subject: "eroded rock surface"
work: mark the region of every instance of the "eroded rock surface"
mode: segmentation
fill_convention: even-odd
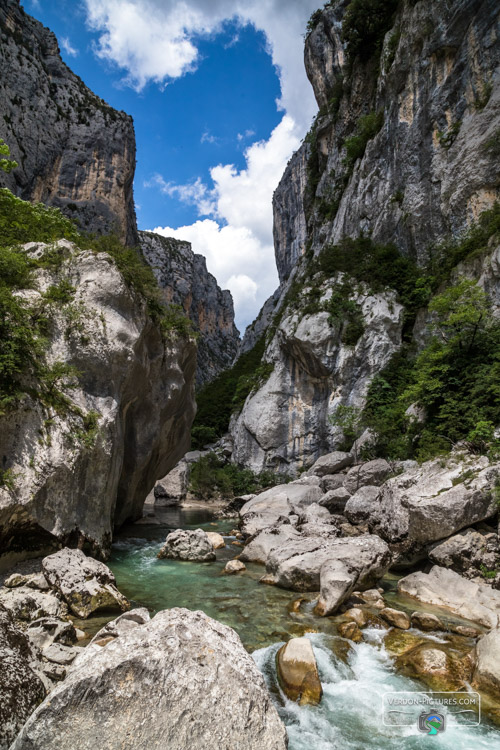
[[[276,656],[276,664],[278,679],[286,695],[293,701],[298,701],[300,705],[317,705],[320,701],[323,693],[315,657],[310,640],[305,638],[293,638],[281,647]]]
[[[199,562],[207,562],[214,561],[216,558],[213,545],[207,533],[201,529],[191,530],[185,530],[179,529],[170,533],[167,537],[164,545],[158,554],[159,559],[172,559]]]
[[[78,658],[68,676],[30,718],[12,746],[12,750],[31,750],[35,747],[47,750],[95,750],[96,746],[112,750],[148,750],[165,746],[172,750],[189,750],[194,747],[212,746],[215,738],[219,747],[246,750],[287,750],[286,732],[268,693],[263,678],[235,632],[201,613],[182,609],[172,609],[157,614],[151,621],[122,633],[106,645]]]

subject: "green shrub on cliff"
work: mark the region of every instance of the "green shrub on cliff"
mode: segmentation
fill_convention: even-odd
[[[365,63],[374,55],[380,55],[385,34],[392,27],[395,12],[400,0],[352,0],[345,12],[342,23],[342,40],[346,47],[347,57],[351,61],[357,56]]]
[[[234,464],[225,462],[212,452],[202,457],[192,465],[190,476],[190,491],[200,499],[209,499],[215,496],[221,496],[229,498],[257,492],[272,486],[280,482],[287,481],[285,477],[280,477],[269,471],[257,474],[249,469],[244,469]]]

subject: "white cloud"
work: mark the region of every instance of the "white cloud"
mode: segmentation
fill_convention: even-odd
[[[70,56],[77,56],[79,53],[77,49],[72,46],[70,40],[66,37],[62,37],[61,40],[61,45],[64,51]]]
[[[272,230],[272,195],[285,168],[289,155],[300,145],[295,124],[290,117],[284,116],[280,124],[274,129],[269,140],[255,143],[246,150],[246,168],[239,171],[232,165],[214,167],[211,172],[214,188],[209,188],[199,180],[189,185],[172,185],[158,175],[146,185],[159,187],[166,194],[196,205],[199,215],[213,217],[182,228],[158,227],[152,231],[192,242],[194,251],[206,256],[208,269],[214,274],[222,286],[231,290],[234,298],[238,326],[241,330],[253,320],[262,304],[277,286],[278,280],[274,258]]]
[[[241,26],[249,23],[265,33],[270,54],[280,80],[281,94],[277,107],[285,114],[267,141],[255,142],[245,150],[246,168],[240,171],[233,164],[220,164],[210,170],[212,186],[199,179],[184,186],[167,181],[160,175],[155,175],[146,185],[159,188],[165,194],[196,206],[199,217],[210,217],[181,228],[159,227],[153,231],[191,241],[194,251],[206,255],[208,267],[222,286],[230,288],[234,296],[237,321],[240,330],[255,317],[261,304],[278,284],[272,238],[272,194],[282,175],[287,162],[311,123],[316,107],[303,64],[303,35],[308,17],[318,6],[318,0],[85,0],[89,25],[99,34],[95,50],[99,57],[115,64],[125,71],[125,81],[139,91],[151,81],[163,87],[172,80],[195,70],[199,60],[197,41],[200,36],[217,33],[227,20],[237,21]],[[248,131],[236,135],[240,143],[251,139],[255,133]],[[211,142],[213,137],[207,132],[201,136],[202,142]]]
[[[211,134],[207,131],[205,131],[202,135],[200,141],[202,144],[205,143],[214,144],[218,143],[219,139],[215,136]]]

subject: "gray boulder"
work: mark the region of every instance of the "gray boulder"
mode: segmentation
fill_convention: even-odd
[[[30,640],[38,649],[42,651],[50,646],[54,643],[60,643],[67,646],[73,645],[77,640],[77,635],[76,630],[72,622],[59,619],[55,617],[43,617],[29,624],[26,633]]]
[[[399,593],[409,596],[425,604],[442,607],[461,617],[478,623],[489,628],[497,628],[500,624],[500,591],[496,591],[487,585],[466,579],[452,570],[435,565],[428,574],[421,572],[415,572],[399,580],[397,588]]]
[[[350,497],[346,503],[344,510],[344,514],[351,523],[356,524],[363,523],[376,514],[378,507],[381,491],[379,487],[369,485],[360,488],[355,494]]]
[[[451,567],[455,570],[462,573],[477,574],[483,565],[489,570],[497,569],[500,564],[500,548],[498,535],[481,533],[473,529],[469,528],[449,538],[430,547],[428,554],[431,561],[443,567]]]
[[[497,627],[489,633],[480,638],[476,646],[474,655],[475,667],[473,677],[473,686],[491,693],[497,700],[500,690],[500,628]]]
[[[324,616],[334,613],[338,608],[350,595],[354,590],[370,589],[387,571],[391,563],[391,553],[386,543],[377,536],[365,535],[354,538],[339,539],[335,545],[329,558],[322,566],[320,570],[320,596],[315,609],[316,613]]]
[[[313,537],[287,543],[276,549],[269,556],[266,567],[267,571],[274,583],[282,587],[298,591],[318,591],[320,587],[320,575],[324,564],[330,561],[338,561],[346,564],[352,585],[346,596],[356,588],[370,588],[378,578],[384,574],[389,566],[391,558],[387,545],[377,537],[367,535],[354,538],[325,539]],[[328,595],[328,609],[332,597]],[[325,611],[327,606],[325,593]],[[325,588],[327,578],[325,573]]]
[[[12,746],[12,750],[76,750],[93,750],[97,747],[109,750],[150,750],[155,747],[181,750],[214,746],[244,750],[287,750],[286,731],[271,700],[263,678],[235,632],[201,613],[182,609],[172,609],[157,614],[152,620],[121,634],[99,650],[78,657],[66,680],[55,687],[50,696],[31,716]]]
[[[271,552],[275,549],[284,544],[293,540],[297,540],[301,538],[301,534],[289,523],[272,526],[261,531],[249,541],[239,556],[239,559],[245,562],[255,562],[265,564]]]
[[[319,504],[327,509],[331,513],[338,513],[343,514],[346,504],[350,497],[350,493],[343,487],[336,488],[338,489],[328,491],[320,500]]]
[[[333,475],[345,468],[352,465],[354,459],[352,454],[339,451],[335,451],[319,458],[307,473],[321,477],[327,475]]]
[[[0,604],[11,613],[14,620],[20,622],[32,622],[44,617],[55,617],[60,618],[65,616],[68,611],[67,605],[52,593],[48,593],[42,592],[23,586],[13,589],[0,589]]]
[[[42,562],[43,573],[49,584],[55,588],[67,603],[74,614],[84,619],[94,612],[103,609],[119,609],[124,611],[130,608],[130,602],[116,589],[116,580],[112,572],[105,564],[87,556],[80,550],[66,548],[45,558]]]
[[[338,489],[343,486],[343,483],[345,478],[345,474],[336,474],[334,475],[326,475],[320,478],[320,486],[322,490],[326,493]]]
[[[170,533],[167,537],[164,545],[158,554],[158,558],[163,559],[172,559],[199,562],[207,562],[214,561],[216,557],[213,546],[206,532],[201,529],[191,530],[185,530],[179,529]]]
[[[390,464],[384,459],[376,459],[352,468],[351,468],[344,480],[344,486],[348,492],[352,495],[360,488],[368,485],[375,486],[380,486],[390,475],[392,470]]]
[[[319,486],[313,485],[291,484],[279,485],[270,489],[252,499],[243,506],[240,511],[240,517],[242,521],[242,533],[248,536],[252,536],[258,532],[275,524],[280,517],[287,517],[295,514],[309,505],[318,502],[323,495]]]
[[[317,503],[313,503],[304,510],[299,516],[299,520],[298,522],[300,526],[307,524],[313,523],[328,524],[332,523],[332,516],[326,508]]]
[[[46,686],[40,672],[40,665],[35,652],[26,635],[15,626],[10,613],[0,606],[0,750],[7,750],[30,715],[46,696],[47,691]]]
[[[452,456],[444,463],[439,459],[427,462],[386,482],[382,489],[378,508],[369,520],[370,529],[378,533],[389,542],[407,541],[415,546],[422,546],[451,536],[460,530],[495,515],[497,511],[493,489],[500,470],[500,465],[489,466],[488,457],[470,456],[465,462],[462,457]]]

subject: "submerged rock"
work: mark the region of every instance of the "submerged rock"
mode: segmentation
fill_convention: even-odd
[[[276,656],[277,675],[282,689],[291,700],[298,701],[300,705],[315,705],[320,702],[322,695],[322,689],[315,657],[310,640],[304,637],[299,638],[293,638],[280,648]]]
[[[405,594],[416,599],[425,604],[441,606],[455,614],[489,628],[496,628],[500,623],[500,591],[496,591],[486,584],[478,583],[464,578],[454,571],[434,565],[429,573],[415,572],[399,580],[397,588],[399,593]]]
[[[170,533],[167,537],[164,545],[158,554],[158,558],[163,559],[172,559],[199,562],[207,562],[214,561],[216,557],[213,546],[206,532],[201,529],[191,530],[185,530],[179,529]]]
[[[130,608],[130,602],[116,589],[116,580],[110,569],[103,563],[86,556],[82,551],[66,548],[45,558],[42,563],[43,572],[48,582],[59,592],[74,614],[81,618],[85,619],[95,612],[102,609],[119,609],[123,611]]]
[[[407,613],[402,611],[391,608],[385,608],[380,611],[380,616],[390,624],[400,629],[405,630],[409,629],[411,624],[410,618]]]
[[[208,531],[206,533],[213,548],[214,549],[221,549],[225,547],[225,542],[223,537],[220,533]]]
[[[445,630],[444,626],[441,620],[436,616],[430,613],[422,612],[413,612],[411,616],[411,622],[413,626],[418,628],[421,630],[426,631]]]
[[[176,608],[158,613],[152,620],[121,634],[102,648],[84,653],[77,659],[65,681],[56,686],[49,697],[30,718],[12,746],[12,750],[76,750],[97,750],[151,750],[157,748],[184,750],[214,746],[244,750],[287,750],[286,731],[271,700],[263,678],[235,632],[201,613]]]

